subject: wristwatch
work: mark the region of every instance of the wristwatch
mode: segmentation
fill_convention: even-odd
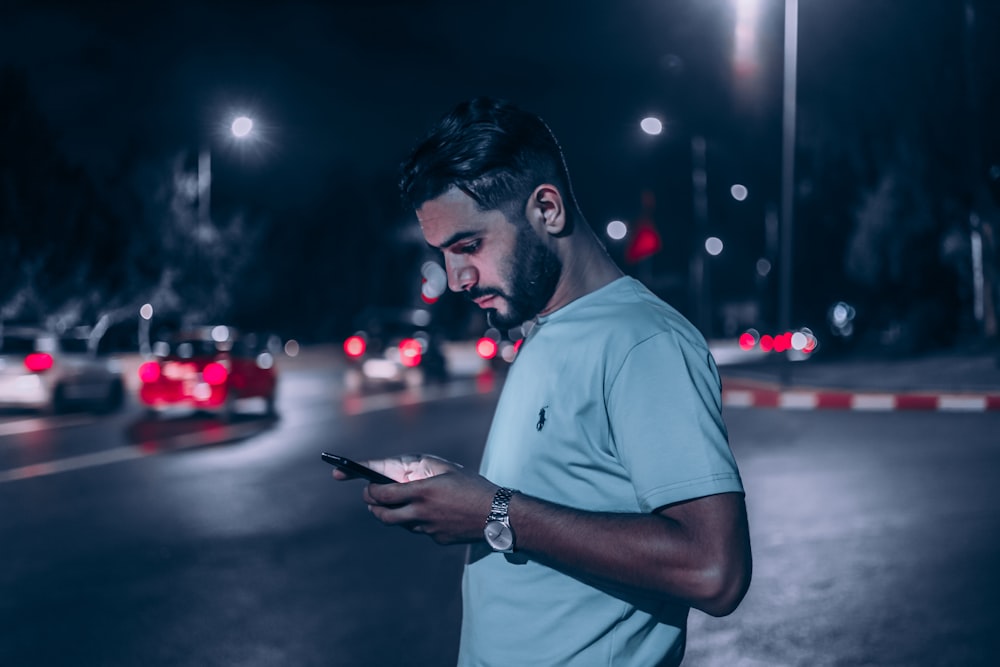
[[[486,520],[484,531],[485,540],[495,552],[511,553],[514,551],[515,536],[509,521],[508,511],[510,500],[516,491],[512,489],[501,487],[496,492],[493,499],[490,512]]]

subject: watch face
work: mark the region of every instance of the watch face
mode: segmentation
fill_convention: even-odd
[[[484,531],[485,539],[492,548],[497,551],[510,551],[513,545],[513,533],[509,527],[500,521],[491,521],[486,524]]]

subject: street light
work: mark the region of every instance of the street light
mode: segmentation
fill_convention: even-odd
[[[140,352],[143,357],[148,357],[151,353],[150,339],[149,335],[150,331],[150,323],[154,311],[153,307],[149,302],[140,307],[139,312],[140,317],[139,324],[139,336]]]
[[[643,132],[652,136],[656,136],[662,133],[664,128],[663,123],[661,120],[653,116],[643,118],[640,122],[640,126]]]
[[[211,161],[211,150],[207,143],[202,146],[198,160],[197,186],[198,196],[198,216],[201,234],[206,234],[207,226],[211,220],[211,184],[212,180]],[[238,140],[244,140],[251,136],[253,128],[253,120],[245,115],[237,115],[230,125],[230,134]]]
[[[231,125],[231,131],[234,136],[238,138],[246,137],[252,131],[253,125],[253,121],[249,117],[241,115],[234,119]]]

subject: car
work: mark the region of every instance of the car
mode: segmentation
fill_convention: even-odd
[[[345,387],[351,391],[388,386],[417,387],[433,381],[444,381],[448,376],[445,360],[437,337],[432,334],[430,311],[422,308],[400,308],[383,307],[366,309],[356,320],[357,330],[344,341],[343,348],[347,365],[344,374]]]
[[[156,358],[143,363],[137,368],[140,382],[138,399],[153,414],[172,408],[188,408],[212,413],[227,421],[233,418],[245,399],[262,399],[266,416],[276,416],[278,376],[274,353],[269,348],[267,340],[254,334],[242,334],[236,329],[223,324],[186,330],[173,335],[168,340],[156,342],[152,347]]]
[[[0,332],[0,406],[8,408],[24,408],[49,413],[60,413],[73,408],[84,408],[97,412],[111,412],[123,406],[125,395],[125,385],[120,361],[98,349],[101,337],[100,332],[88,327],[78,327],[59,333],[37,325],[5,325]]]

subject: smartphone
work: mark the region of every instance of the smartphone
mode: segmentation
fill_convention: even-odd
[[[382,484],[389,483],[396,483],[396,481],[354,461],[338,455],[322,452],[320,457],[328,463],[352,475],[366,479],[374,483]]]

